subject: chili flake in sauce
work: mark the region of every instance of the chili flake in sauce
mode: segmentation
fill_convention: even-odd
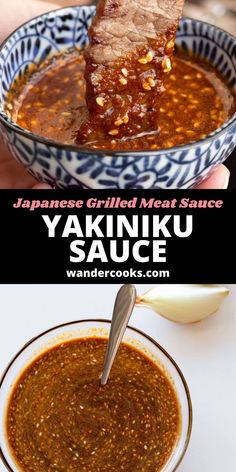
[[[66,342],[47,351],[35,360],[21,375],[13,390],[8,407],[6,421],[6,431],[10,448],[17,464],[22,472],[113,472],[122,471],[159,472],[168,460],[178,442],[181,428],[181,415],[178,400],[172,383],[161,369],[141,353],[128,345],[122,344],[116,359],[107,385],[103,387],[99,383],[107,341],[101,338],[89,338]]]
[[[117,138],[116,130],[123,126],[129,126],[129,122],[125,118],[121,121],[117,120],[113,127],[114,133],[101,138],[100,127],[102,126],[104,97],[96,97],[96,105],[101,111],[100,117],[101,121],[97,125],[97,139],[86,143],[86,147],[102,149],[116,150],[157,150],[189,143],[204,138],[219,127],[233,115],[236,109],[235,96],[221,75],[208,63],[192,55],[179,50],[173,58],[171,71],[165,81],[165,88],[160,98],[160,108],[156,111],[157,125],[154,131],[142,133],[138,136],[130,136],[121,140]],[[20,126],[31,131],[36,134],[67,144],[80,144],[77,140],[78,130],[88,116],[88,112],[85,101],[84,59],[81,52],[72,52],[63,56],[55,57],[52,62],[40,66],[40,70],[29,78],[25,84],[15,84],[9,94],[8,99],[8,113]],[[121,71],[122,80],[126,80],[127,71],[124,67]]]

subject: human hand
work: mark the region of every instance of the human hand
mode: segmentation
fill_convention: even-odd
[[[199,189],[226,189],[228,186],[230,174],[229,170],[223,165],[221,164],[213,170],[209,177],[202,182],[202,183],[195,188]]]
[[[19,189],[42,188],[52,188],[46,184],[39,184],[18,162],[14,160],[5,148],[4,143],[0,141],[0,189]]]

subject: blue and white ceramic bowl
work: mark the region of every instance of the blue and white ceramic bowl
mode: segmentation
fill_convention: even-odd
[[[150,152],[109,152],[94,150],[85,150],[75,146],[63,145],[35,135],[16,125],[4,112],[7,93],[16,78],[25,74],[32,63],[38,64],[47,58],[65,50],[86,45],[88,40],[87,31],[95,11],[94,6],[81,6],[62,9],[41,16],[22,26],[7,39],[0,50],[0,127],[3,138],[12,155],[26,167],[29,172],[39,180],[64,188],[78,187],[87,188],[151,188],[164,189],[193,187],[207,176],[212,168],[223,162],[230,154],[236,144],[236,116],[233,117],[219,129],[206,138],[191,144]],[[182,19],[177,37],[177,44],[198,54],[212,62],[236,91],[236,39],[229,34],[214,26],[191,19]]]

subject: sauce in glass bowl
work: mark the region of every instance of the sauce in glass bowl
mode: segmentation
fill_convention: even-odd
[[[168,461],[178,443],[181,430],[181,412],[175,388],[167,373],[159,366],[135,348],[122,344],[114,364],[108,384],[104,388],[100,384],[99,379],[102,369],[107,340],[93,337],[64,342],[44,352],[23,371],[14,387],[8,404],[6,416],[6,433],[11,452],[17,465],[22,472],[70,472],[80,471],[93,472],[137,471],[144,472],[159,472]]]

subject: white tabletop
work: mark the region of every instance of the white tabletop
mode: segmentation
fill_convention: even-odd
[[[236,419],[236,285],[229,287],[231,291],[218,313],[203,322],[192,325],[177,325],[162,318],[146,309],[136,309],[130,323],[154,337],[174,358],[181,368],[188,382],[193,402],[194,421],[191,442],[185,457],[178,470],[180,472],[234,472],[236,461],[236,435],[235,431]],[[118,285],[79,285],[65,286],[56,285],[52,286],[0,286],[1,314],[0,347],[0,370],[1,374],[11,358],[26,341],[48,328],[58,324],[83,318],[110,318],[113,304]],[[139,293],[146,291],[152,285],[136,285]],[[1,464],[1,471],[6,469]]]

